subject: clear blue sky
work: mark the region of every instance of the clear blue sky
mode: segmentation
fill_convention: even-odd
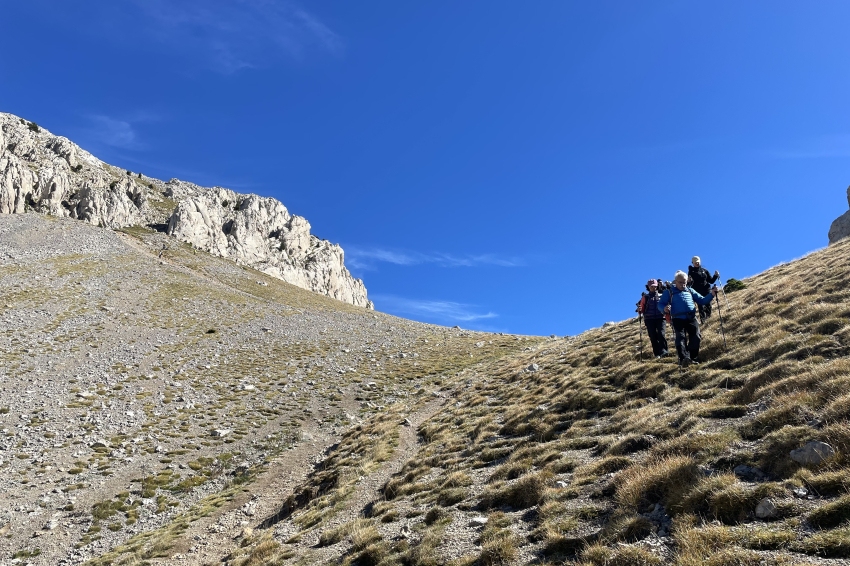
[[[265,0],[0,0],[0,110],[21,115],[73,140],[107,162],[165,179],[173,177],[277,197],[294,213],[308,217],[316,235],[343,244],[350,269],[364,280],[378,309],[414,319],[469,328],[535,334],[570,334],[631,315],[648,276],[668,278],[698,253],[707,268],[738,279],[825,245],[830,222],[847,209],[845,190],[850,181],[850,46],[847,37],[850,3],[837,1],[659,2],[482,1],[446,2],[289,2]]]

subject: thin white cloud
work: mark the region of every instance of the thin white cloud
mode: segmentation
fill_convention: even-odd
[[[850,134],[836,134],[834,135],[828,135],[810,139],[803,142],[794,147],[782,149],[774,149],[766,150],[761,153],[767,157],[777,159],[811,159],[841,157],[850,157]]]
[[[92,123],[90,134],[94,137],[97,142],[110,146],[126,149],[141,149],[143,145],[139,142],[138,135],[129,121],[112,118],[104,115],[94,115],[89,117]]]
[[[376,295],[372,297],[379,310],[400,315],[405,315],[448,324],[453,324],[459,322],[472,322],[489,319],[498,318],[497,314],[491,311],[482,312],[478,306],[450,301],[432,300],[421,300],[404,298],[391,295]]]
[[[157,116],[144,112],[135,112],[131,116],[119,118],[102,114],[94,114],[86,116],[90,125],[85,129],[84,134],[95,146],[106,146],[129,150],[142,150],[146,147],[139,137],[135,124],[151,121],[158,120]]]
[[[396,265],[407,266],[426,264],[436,265],[440,267],[471,267],[487,265],[503,267],[516,267],[524,264],[521,259],[501,257],[494,254],[460,255],[439,252],[427,253],[372,247],[346,246],[346,260],[353,268],[365,270],[376,268],[378,263],[388,263]]]
[[[185,56],[204,58],[204,65],[225,74],[231,74],[247,68],[262,66],[283,55],[300,61],[311,48],[339,57],[344,51],[344,43],[341,37],[314,15],[288,1],[274,0],[183,0],[179,3],[168,0],[134,0],[147,20],[152,38]]]

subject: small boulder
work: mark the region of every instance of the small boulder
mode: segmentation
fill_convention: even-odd
[[[538,364],[534,363],[532,363],[525,369],[530,372],[535,372],[539,370],[540,368]]]
[[[766,475],[764,472],[757,468],[742,464],[737,466],[733,469],[733,473],[738,477],[746,481],[752,481],[756,482],[766,480]]]
[[[215,438],[220,438],[225,436],[231,433],[232,431],[228,429],[216,429],[211,431],[211,436]]]
[[[821,463],[835,454],[835,450],[830,445],[820,441],[810,441],[800,448],[791,451],[790,454],[791,459],[800,464],[805,465],[816,465]]]
[[[774,518],[776,515],[778,510],[774,502],[769,498],[765,498],[760,501],[756,507],[755,512],[756,517],[760,519],[767,519]]]

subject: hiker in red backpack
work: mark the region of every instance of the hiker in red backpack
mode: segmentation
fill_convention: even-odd
[[[638,312],[642,314],[644,319],[652,349],[656,359],[669,355],[668,350],[668,344],[665,335],[665,317],[662,305],[658,302],[661,296],[658,290],[659,286],[664,286],[659,280],[651,279],[646,284],[647,293],[643,293],[640,301],[638,304]]]
[[[673,287],[664,291],[659,299],[659,303],[664,306],[664,312],[671,314],[675,337],[675,342],[680,364],[684,368],[693,363],[699,363],[699,351],[701,339],[699,324],[696,314],[696,305],[705,305],[711,302],[717,294],[716,286],[705,297],[686,285],[687,277],[683,271],[676,271]]]

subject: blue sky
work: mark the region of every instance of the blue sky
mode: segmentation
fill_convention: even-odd
[[[265,0],[27,0],[0,0],[0,110],[23,116],[72,139],[107,162],[165,179],[173,177],[277,197],[294,213],[308,217],[316,235],[344,245],[347,265],[364,281],[379,310],[419,320],[478,329],[534,334],[570,334],[631,315],[648,276],[669,278],[695,254],[724,277],[742,278],[825,245],[830,222],[847,209],[845,190],[850,181],[850,42],[846,41],[848,2],[565,2],[288,2]]]

